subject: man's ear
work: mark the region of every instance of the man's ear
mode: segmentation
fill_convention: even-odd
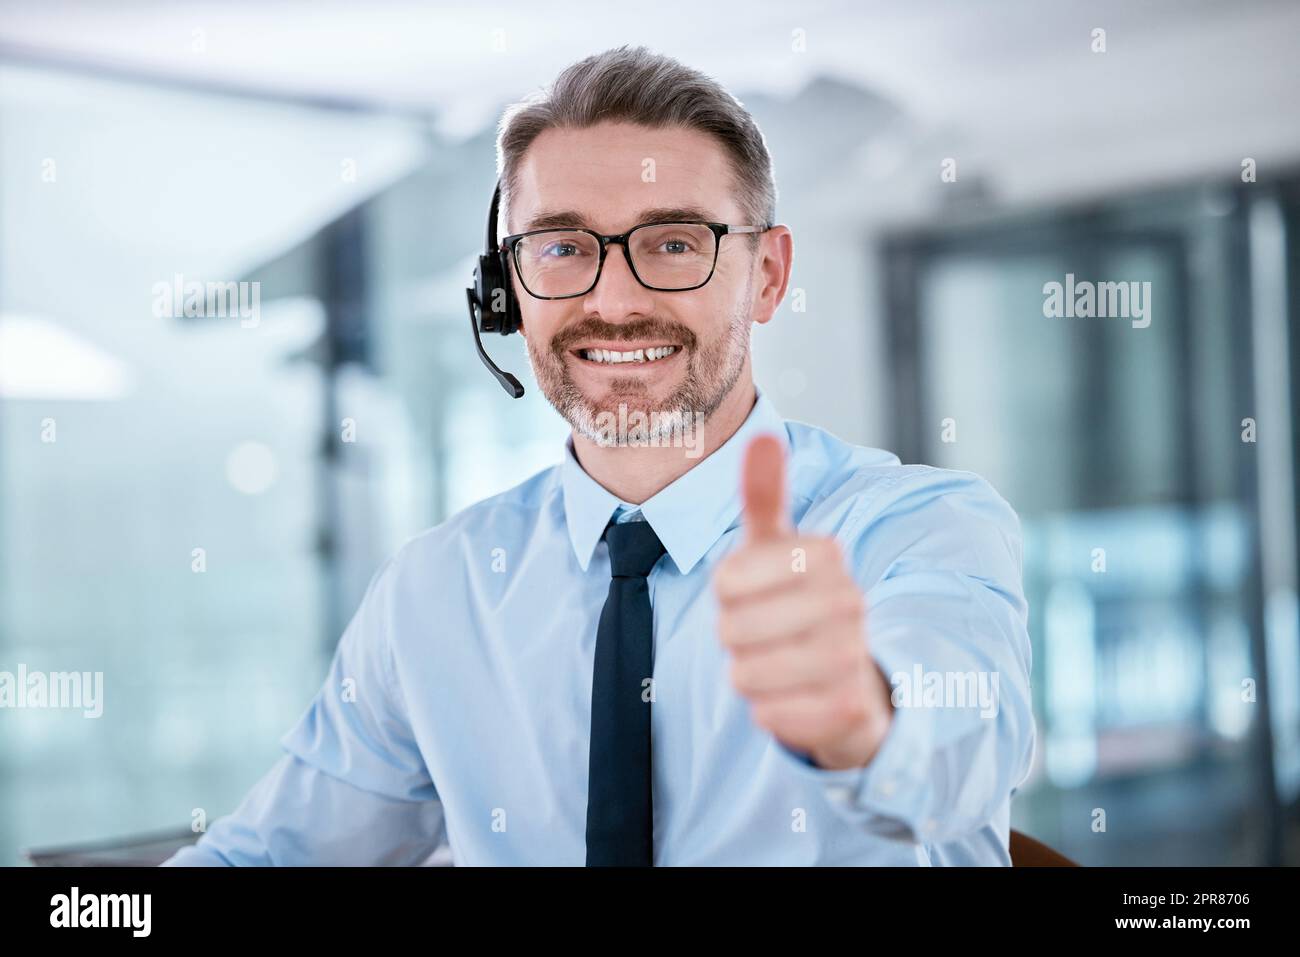
[[[759,283],[753,316],[753,322],[764,324],[771,320],[783,300],[789,285],[793,259],[793,236],[788,226],[778,224],[762,235],[756,267]]]

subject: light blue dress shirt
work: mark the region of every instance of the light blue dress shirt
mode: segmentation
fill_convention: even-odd
[[[985,481],[972,473],[901,464],[890,452],[849,445],[820,429],[781,418],[761,391],[747,421],[725,444],[638,508],[621,502],[581,470],[569,440],[563,462],[409,540],[377,570],[338,647],[323,687],[282,743],[286,753],[232,812],[166,863],[177,865],[418,864],[447,851],[457,865],[580,865],[584,864],[591,692],[597,625],[611,577],[603,530],[613,515],[650,521],[667,550],[648,578],[654,618],[652,734],[654,863],[658,865],[1007,865],[1010,799],[1029,772],[1034,739],[1019,519]],[[824,770],[752,723],[747,702],[730,685],[728,655],[716,636],[711,571],[742,539],[739,481],[744,448],[759,433],[775,433],[787,446],[791,517],[801,532],[836,536],[868,601],[866,636],[886,678],[996,675],[997,711],[952,697],[896,696],[893,723],[876,757],[863,769]]]

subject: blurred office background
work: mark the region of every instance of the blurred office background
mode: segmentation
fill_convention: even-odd
[[[795,230],[794,297],[753,337],[757,378],[786,415],[930,464],[971,469],[987,476],[1022,516],[1040,739],[1034,775],[1013,803],[1013,824],[1086,864],[1274,864],[1300,861],[1295,825],[1300,775],[1300,697],[1295,500],[1300,294],[1300,6],[1287,2],[966,2],[509,5],[39,1],[0,4],[0,670],[104,671],[104,716],[46,710],[0,711],[0,863],[16,863],[21,848],[111,839],[189,825],[193,808],[225,814],[278,755],[277,739],[304,710],[371,573],[405,538],[554,462],[566,431],[531,381],[518,337],[486,341],[500,363],[523,378],[529,395],[512,403],[474,358],[463,291],[483,237],[499,111],[576,59],[621,43],[644,43],[715,75],[755,113],[776,160],[780,219]],[[1151,320],[1045,318],[1043,285],[1077,280],[1151,283]],[[156,283],[259,282],[259,321],[155,315]]]

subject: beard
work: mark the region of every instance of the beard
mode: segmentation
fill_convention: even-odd
[[[715,338],[704,342],[682,323],[651,317],[614,325],[592,316],[558,332],[549,342],[536,343],[532,337],[526,339],[529,364],[547,400],[576,433],[602,447],[624,444],[611,438],[608,422],[622,413],[624,419],[639,413],[649,425],[645,437],[649,445],[669,442],[683,423],[703,424],[720,406],[739,379],[750,350],[748,296],[742,297],[723,329]],[[656,396],[638,376],[611,378],[603,395],[589,396],[573,381],[568,364],[570,350],[576,343],[588,339],[629,342],[651,340],[676,343],[685,354],[685,371],[667,395]]]

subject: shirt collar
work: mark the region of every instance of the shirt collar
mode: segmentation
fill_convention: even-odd
[[[757,399],[746,420],[723,445],[640,506],[644,518],[651,524],[681,574],[687,574],[740,515],[740,472],[745,450],[751,438],[762,433],[775,434],[786,450],[790,447],[784,421],[761,390],[756,389]],[[572,546],[582,571],[586,571],[609,521],[621,500],[592,479],[577,462],[571,435],[566,441],[561,477],[566,521]]]

